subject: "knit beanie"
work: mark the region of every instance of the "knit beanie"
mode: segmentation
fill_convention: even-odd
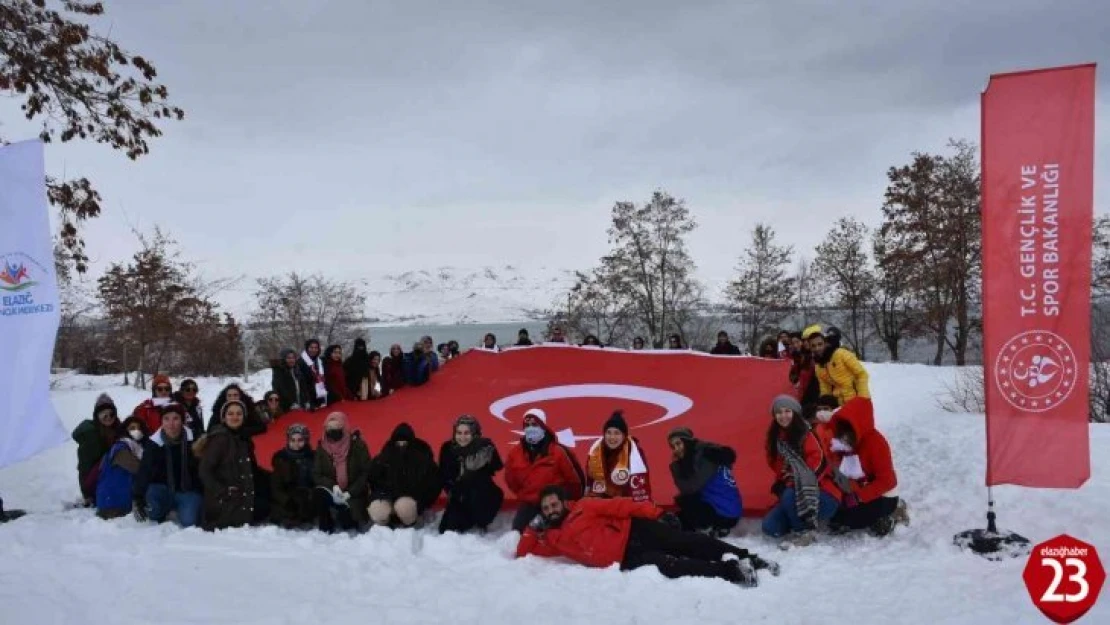
[[[694,440],[694,436],[692,430],[687,427],[679,426],[671,429],[667,436],[668,441],[677,438],[684,440]]]
[[[111,408],[114,412],[116,409],[115,404],[111,397],[106,393],[101,393],[96,400],[94,407],[94,416],[105,408]]]
[[[801,417],[803,412],[801,404],[793,397],[789,395],[778,395],[773,401],[771,409],[772,417],[782,408],[789,408],[797,417]]]
[[[603,433],[611,428],[615,428],[622,432],[626,437],[628,434],[628,426],[623,416],[623,412],[619,410],[613,413],[605,423],[602,429]]]
[[[152,397],[154,396],[155,390],[159,385],[167,386],[171,387],[172,392],[172,384],[170,379],[167,375],[163,374],[159,374],[154,377],[151,385],[151,389]]]

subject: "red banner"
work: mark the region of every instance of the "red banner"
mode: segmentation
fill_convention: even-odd
[[[692,352],[636,352],[567,346],[539,346],[497,352],[472,351],[444,365],[426,386],[402,390],[387,399],[368,402],[344,402],[311,415],[302,413],[282,417],[268,433],[255,439],[259,461],[268,468],[271,455],[283,446],[285,426],[302,421],[311,428],[313,442],[319,439],[326,413],[342,409],[367,439],[372,454],[377,454],[397,423],[405,420],[438,452],[440,445],[451,437],[454,420],[463,413],[477,417],[485,435],[495,442],[504,459],[521,437],[524,411],[534,406],[545,410],[548,424],[586,467],[589,447],[602,436],[602,426],[614,410],[623,409],[630,435],[639,440],[648,466],[654,502],[672,506],[676,490],[669,471],[671,454],[665,435],[677,426],[690,427],[697,438],[734,447],[738,456],[734,471],[747,513],[762,513],[774,504],[769,490],[774,478],[765,461],[764,443],[773,396],[792,391],[788,381],[788,361],[700,354]],[[507,501],[511,505],[512,495],[506,488]],[[497,480],[504,487],[503,471]]]
[[[1090,477],[1088,413],[1095,86],[1094,64],[992,76],[982,99],[982,175],[984,354],[987,443],[987,485],[1007,484],[1054,488],[1078,488]]]

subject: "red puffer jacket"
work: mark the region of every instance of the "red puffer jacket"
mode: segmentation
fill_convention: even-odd
[[[585,480],[583,471],[571,451],[559,443],[553,431],[544,422],[543,426],[547,433],[547,441],[546,450],[531,459],[522,438],[520,443],[512,448],[505,464],[505,476],[506,484],[520,502],[534,505],[538,505],[541,490],[548,485],[560,485],[572,500],[577,500],[583,496]]]
[[[132,415],[143,421],[147,428],[148,433],[152,434],[161,428],[161,417],[160,408],[154,405],[153,399],[147,399],[139,405],[133,410]],[[183,407],[181,413],[184,419],[185,411]]]
[[[629,538],[632,517],[658,519],[664,511],[649,502],[635,502],[626,498],[602,499],[590,498],[575,502],[568,502],[564,520],[558,528],[549,529],[540,534],[530,527],[526,529],[518,544],[517,557],[532,554],[543,557],[565,557],[587,566],[605,568],[623,560]]]
[[[816,474],[820,488],[837,499],[841,499],[843,493],[836,484],[833,475],[833,469],[836,465],[836,461],[826,447],[820,436],[813,431],[808,431],[803,440],[803,453],[805,462]],[[778,478],[782,479],[786,466],[786,460],[779,454],[774,458],[768,458],[768,464]],[[786,476],[784,481],[788,488],[794,488],[794,483],[792,477]]]
[[[837,410],[830,423],[834,426],[842,420],[851,426],[856,436],[855,455],[858,456],[865,478],[851,480],[853,493],[857,496],[861,503],[867,503],[895,490],[898,484],[889,444],[884,435],[875,428],[873,405],[871,399],[859,397],[849,400]],[[837,465],[849,454],[835,453]]]

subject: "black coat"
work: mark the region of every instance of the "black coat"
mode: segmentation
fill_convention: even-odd
[[[316,392],[316,378],[310,366],[306,363],[302,357],[298,357],[297,363],[295,368],[297,377],[300,384],[300,404],[303,409],[313,409],[326,404],[326,398],[318,398]],[[320,374],[322,379],[325,373],[321,364]]]
[[[200,473],[204,488],[204,528],[209,529],[236,527],[248,524],[254,519],[255,498],[254,457],[253,445],[248,437],[241,432],[228,429],[225,425],[219,424],[207,436],[200,464]]]
[[[504,492],[494,481],[494,475],[504,467],[495,445],[489,439],[479,438],[464,448],[460,448],[452,441],[445,442],[441,447],[439,459],[440,475],[448,501],[441,523],[441,531],[465,531],[474,527],[485,527],[495,518],[503,502]]]
[[[290,369],[282,362],[272,368],[272,378],[271,389],[278,394],[281,407],[284,412],[290,411],[294,405],[300,406],[302,401],[299,380],[296,367]]]
[[[272,475],[270,484],[272,501],[271,518],[279,524],[286,521],[305,522],[312,520],[311,508],[312,494],[314,487],[313,472],[315,464],[315,452],[306,446],[302,453],[294,454],[287,448],[279,449],[272,457]]]
[[[681,461],[672,461],[670,468],[676,487],[681,495],[693,495],[700,492],[721,466],[732,468],[737,458],[735,451],[729,447],[695,439],[685,441],[685,455]]]
[[[433,504],[438,497],[441,487],[441,480],[431,447],[423,439],[411,438],[406,446],[401,447],[396,444],[398,431],[407,425],[401,424],[387,443],[383,447],[381,453],[371,462],[371,501],[386,500],[392,502],[401,497],[411,497],[417,502],[419,511],[422,512]]]
[[[148,486],[155,484],[168,486],[172,492],[188,492],[201,493],[203,489],[199,471],[199,461],[192,449],[192,441],[188,430],[183,430],[183,439],[176,444],[167,446],[160,429],[149,440],[145,446],[139,469],[134,477],[132,485],[134,497],[145,498]]]

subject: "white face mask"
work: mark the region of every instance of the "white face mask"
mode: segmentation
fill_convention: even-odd
[[[142,440],[145,436],[141,430],[129,430],[128,433],[133,440],[138,441]]]
[[[822,423],[828,423],[831,419],[834,413],[830,410],[820,410],[816,412],[816,419]]]
[[[169,404],[172,400],[172,398],[164,397],[151,398],[154,400],[152,402],[154,406],[159,407]]]

